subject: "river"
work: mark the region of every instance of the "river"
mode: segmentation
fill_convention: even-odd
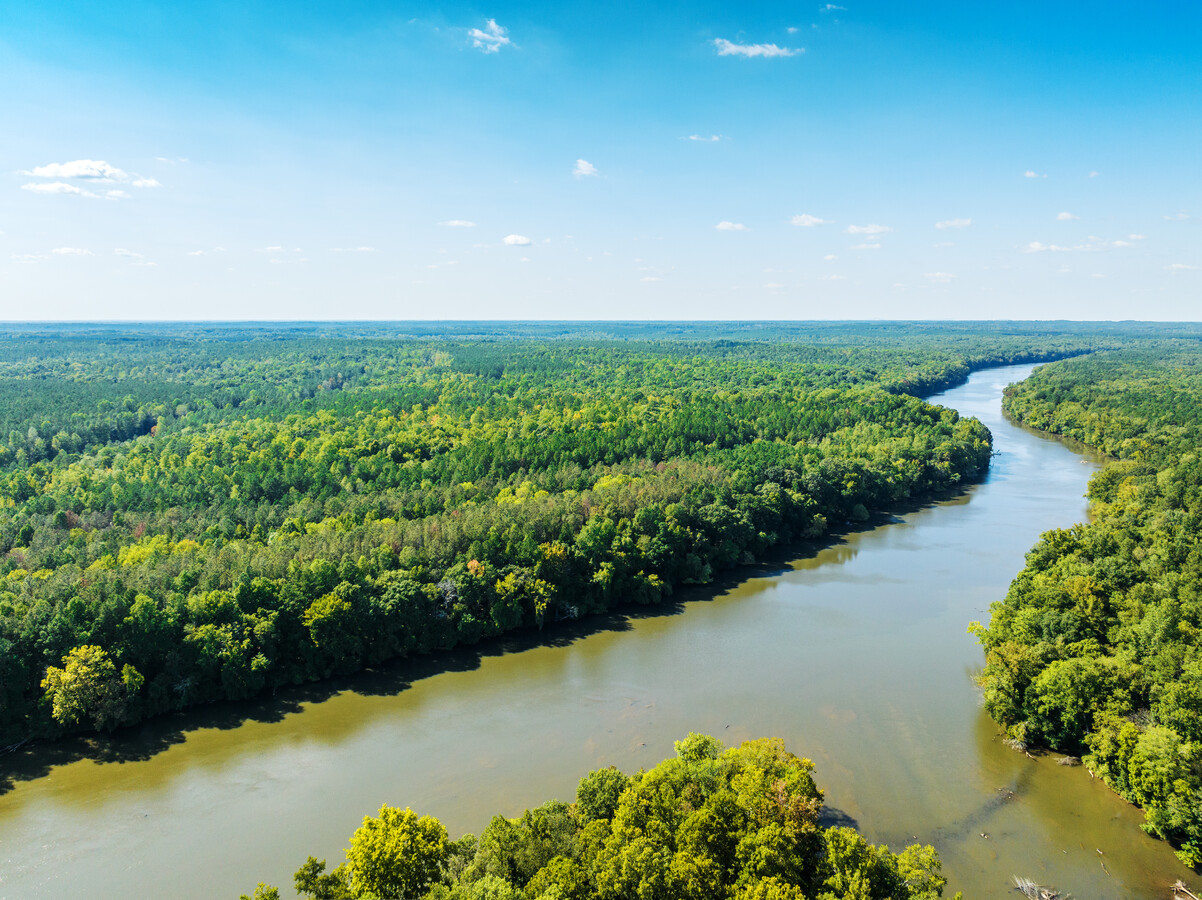
[[[1099,462],[1057,441],[1006,423],[1000,412],[1001,388],[1031,371],[1021,366],[986,370],[932,400],[983,420],[994,433],[996,455],[988,477],[959,496],[894,515],[886,522],[662,613],[605,619],[551,634],[551,645],[499,644],[480,653],[456,653],[244,705],[225,705],[145,725],[98,744],[68,744],[5,757],[7,777],[0,785],[0,898],[237,897],[263,879],[291,891],[291,875],[309,853],[338,862],[348,835],[384,802],[438,816],[453,834],[479,832],[496,811],[510,815],[554,797],[572,799],[579,776],[610,763],[628,772],[657,763],[688,730],[712,733],[728,743],[765,735],[781,735],[791,750],[813,759],[834,820],[855,824],[874,842],[935,844],[950,885],[970,898],[1005,896],[1018,874],[1084,898],[1163,897],[1174,879],[1197,882],[1164,845],[1138,830],[1142,815],[1078,769],[1004,748],[971,680],[983,657],[965,626],[1001,597],[1041,531],[1083,520],[1085,484]]]

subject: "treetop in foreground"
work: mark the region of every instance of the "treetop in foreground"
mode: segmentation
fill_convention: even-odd
[[[310,857],[296,873],[295,886],[300,895],[321,900],[348,898],[397,898],[405,900],[817,900],[935,900],[946,883],[933,847],[912,845],[898,854],[871,844],[852,828],[820,826],[823,794],[812,779],[813,764],[788,752],[780,739],[753,740],[728,749],[712,737],[692,733],[676,744],[676,756],[629,777],[612,768],[593,771],[580,782],[575,803],[548,802],[513,819],[495,816],[478,838],[470,834],[451,842],[438,820],[386,806],[352,835],[345,862],[327,873],[325,862]],[[253,900],[276,898],[275,888],[260,883]]]

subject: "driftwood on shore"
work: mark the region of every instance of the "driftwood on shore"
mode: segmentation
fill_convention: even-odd
[[[1013,880],[1016,889],[1030,900],[1069,900],[1069,895],[1063,894],[1054,888],[1042,886],[1030,879],[1019,876],[1014,876]]]
[[[1181,900],[1181,898],[1190,898],[1190,900],[1202,900],[1194,893],[1187,888],[1183,882],[1179,879],[1171,886],[1174,893],[1174,900]]]

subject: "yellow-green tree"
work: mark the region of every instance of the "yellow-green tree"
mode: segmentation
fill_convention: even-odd
[[[126,711],[130,697],[140,689],[143,679],[133,666],[126,665],[119,677],[115,666],[104,649],[94,645],[85,645],[72,650],[62,659],[63,667],[49,667],[41,684],[52,706],[52,716],[62,725],[72,725],[89,718],[97,729],[113,728],[120,723]]]
[[[384,805],[377,817],[365,817],[362,825],[353,835],[346,853],[354,892],[357,896],[409,900],[422,897],[432,883],[439,879],[448,854],[448,838],[446,830],[438,820],[429,816],[420,817],[408,808],[402,810]]]

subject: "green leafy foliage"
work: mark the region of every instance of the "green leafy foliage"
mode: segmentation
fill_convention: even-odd
[[[1122,796],[1146,809],[1146,830],[1180,845],[1179,857],[1190,866],[1202,865],[1202,578],[1202,354],[1191,344],[1165,344],[1153,352],[1104,353],[1040,367],[1029,380],[1008,390],[1005,408],[1021,421],[1093,444],[1116,458],[1090,481],[1091,523],[1043,534],[1003,602],[994,604],[989,628],[978,630],[988,658],[982,677],[987,710],[1016,737],[1085,756],[1086,763]]]
[[[470,835],[448,845],[437,821],[387,807],[355,834],[337,876],[323,875],[325,865],[310,857],[296,875],[296,890],[306,897],[423,897],[429,900],[707,900],[721,897],[736,900],[935,900],[946,885],[933,847],[913,845],[899,855],[871,844],[850,827],[821,827],[822,792],[812,779],[813,763],[790,754],[779,739],[754,740],[729,749],[709,736],[691,734],[677,745],[677,756],[630,778],[610,768],[594,772],[582,779],[577,797],[608,797],[621,779],[622,789],[611,809],[608,800],[589,809],[552,801],[512,819],[496,816],[477,840]],[[403,880],[377,881],[381,856],[389,871],[404,870]],[[384,854],[363,854],[364,844],[389,848]]]
[[[732,326],[475,327],[488,337],[460,337],[468,326],[447,326],[441,337],[389,338],[383,326],[288,328],[180,326],[0,331],[0,416],[9,425],[7,444],[0,429],[0,740],[119,725],[199,703],[232,699],[517,630],[533,630],[626,604],[660,604],[682,585],[704,583],[789,541],[815,537],[898,502],[979,478],[989,463],[990,437],[985,427],[905,393],[956,382],[974,365],[1074,352],[1110,336],[1012,334],[999,326],[840,326]],[[49,676],[82,648],[99,648],[110,663],[85,692]]]

